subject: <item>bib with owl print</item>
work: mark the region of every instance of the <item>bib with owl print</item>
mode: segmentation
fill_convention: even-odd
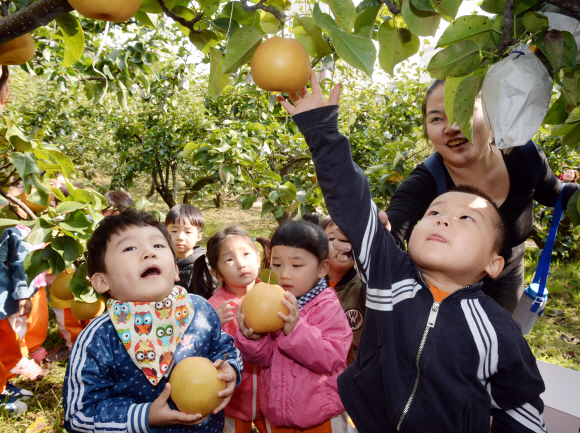
[[[190,321],[193,311],[193,307],[185,289],[176,285],[170,295],[161,301],[151,302],[127,302],[110,299],[106,302],[109,316],[125,348],[135,364],[153,385],[157,385],[172,363],[174,353]]]

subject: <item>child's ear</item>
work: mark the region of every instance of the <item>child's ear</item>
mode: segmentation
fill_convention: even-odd
[[[485,272],[491,279],[495,278],[500,274],[504,267],[505,263],[505,261],[503,257],[499,255],[495,254],[492,260],[489,265],[485,268]]]
[[[202,239],[203,233],[202,231],[198,231],[198,234],[196,242],[198,242]]]
[[[180,280],[179,273],[179,269],[176,263],[175,268],[175,277],[174,281],[177,282]]]
[[[91,286],[98,292],[96,293],[103,294],[110,290],[109,289],[105,276],[101,273],[94,273],[90,280],[91,284]]]
[[[319,272],[318,277],[321,278],[327,275],[329,270],[330,262],[328,259],[325,259],[319,266]]]

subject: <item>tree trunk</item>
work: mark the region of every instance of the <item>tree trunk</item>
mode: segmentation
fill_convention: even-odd
[[[214,204],[216,208],[221,208],[222,202],[221,198],[221,194],[218,192],[216,192],[216,196],[213,200]]]
[[[164,181],[163,175],[162,173],[163,169],[158,166],[153,169],[152,175],[155,187],[156,190],[165,203],[169,206],[170,209],[176,205],[176,203],[173,199],[171,192],[168,187],[168,182]]]
[[[172,185],[173,183],[172,194],[173,200],[176,204],[177,202],[178,192],[177,171],[177,162],[173,162],[171,165]]]

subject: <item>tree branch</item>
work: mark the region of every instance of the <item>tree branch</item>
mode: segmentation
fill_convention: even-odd
[[[514,6],[515,0],[507,0],[505,6],[503,16],[504,17],[502,34],[499,46],[498,47],[498,55],[501,56],[507,47],[512,45],[516,43],[517,41],[511,37],[511,31],[513,24]]]
[[[8,200],[17,205],[23,210],[24,210],[29,217],[33,220],[37,220],[37,216],[20,200],[7,193],[3,188],[0,188],[0,194]]]
[[[390,0],[381,0],[379,1],[386,5],[389,11],[394,15],[396,15],[400,13],[400,11],[397,5]]]
[[[259,9],[270,13],[276,17],[282,24],[286,18],[285,14],[270,6],[266,6],[263,4],[265,0],[261,0],[253,6],[248,6],[248,0],[241,0],[242,8],[247,12],[253,12]]]
[[[194,29],[194,25],[203,18],[203,13],[199,14],[194,18],[192,20],[188,20],[173,13],[166,5],[164,0],[157,0],[158,3],[163,11],[167,16],[180,24],[190,30],[190,32],[197,33],[201,33],[201,30]]]
[[[62,15],[73,10],[67,0],[40,0],[14,13],[0,19],[0,45],[4,44],[37,28],[45,25]]]

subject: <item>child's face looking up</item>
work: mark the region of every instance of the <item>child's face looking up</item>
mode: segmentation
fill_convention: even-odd
[[[436,273],[461,286],[477,283],[487,274],[493,278],[503,269],[503,260],[494,249],[496,237],[495,223],[499,217],[489,202],[478,196],[461,192],[450,192],[440,196],[433,201],[422,220],[414,227],[408,246],[409,254],[414,264],[425,273]]]
[[[202,236],[202,232],[188,221],[183,221],[173,224],[169,224],[167,227],[169,233],[170,233],[176,255],[180,259],[187,257],[193,253],[193,249],[198,241],[200,241]]]
[[[278,279],[278,284],[285,290],[290,292],[297,298],[305,294],[315,286],[319,279],[323,277],[328,273],[329,261],[325,260],[319,264],[315,255],[304,249],[278,245],[272,247],[272,268]]]
[[[259,265],[260,259],[256,250],[253,245],[250,245],[248,239],[241,236],[230,236],[221,247],[217,267],[218,271],[216,275],[220,281],[224,281],[230,289],[236,293],[243,293],[248,287],[253,285],[259,272]]]
[[[163,234],[156,228],[151,226],[141,227],[134,226],[110,237],[105,255],[105,272],[97,273],[92,276],[91,283],[98,293],[104,293],[109,291],[112,298],[122,301],[133,302],[152,302],[162,300],[170,294],[175,283],[178,278],[178,271],[171,248]]]

